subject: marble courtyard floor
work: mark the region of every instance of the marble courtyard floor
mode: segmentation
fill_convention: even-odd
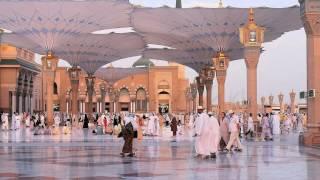
[[[243,140],[244,150],[242,153],[219,154],[216,160],[201,160],[194,158],[195,153],[193,148],[194,140],[189,133],[182,135],[177,138],[177,142],[171,142],[168,130],[163,137],[146,137],[141,143],[134,143],[137,150],[137,157],[131,158],[121,158],[118,153],[121,151],[123,140],[118,138],[110,136],[94,136],[89,132],[79,129],[73,131],[72,135],[46,136],[33,136],[29,130],[21,130],[14,132],[0,132],[0,179],[93,179],[201,179],[264,179],[268,180],[283,179],[295,180],[312,179],[319,179],[320,175],[320,148],[309,148],[298,145],[298,134],[293,134],[276,138],[274,142],[247,142]]]

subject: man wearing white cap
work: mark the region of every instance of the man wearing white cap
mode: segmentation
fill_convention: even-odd
[[[209,132],[208,133],[208,128],[205,127],[207,119],[209,119],[208,115],[202,111],[204,111],[204,110],[202,106],[199,106],[198,109],[198,117],[196,118],[195,125],[195,138],[196,136],[195,144],[195,148],[197,155],[197,157],[201,157],[208,158],[210,154],[210,152],[208,146],[208,140],[207,136]]]
[[[211,158],[216,158],[216,153],[218,152],[218,148],[220,141],[221,138],[220,133],[220,129],[219,125],[218,120],[214,117],[212,112],[210,112],[208,113],[209,117],[206,122],[205,126],[209,131],[208,136],[209,142],[208,142],[210,154],[211,154]]]

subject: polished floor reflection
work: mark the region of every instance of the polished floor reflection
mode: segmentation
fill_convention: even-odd
[[[176,142],[172,142],[169,134],[169,130],[165,130],[163,137],[147,137],[141,142],[135,142],[135,147],[137,150],[137,157],[131,158],[121,158],[119,155],[123,143],[122,139],[110,136],[96,136],[91,134],[91,130],[85,132],[81,129],[73,130],[72,135],[48,136],[33,136],[29,130],[21,130],[14,132],[0,132],[0,179],[103,179],[217,179],[288,179],[292,180],[315,179],[319,179],[320,175],[320,147],[308,148],[298,145],[298,134],[293,134],[276,138],[274,142],[263,142],[243,141],[244,147],[244,151],[240,153],[232,153],[228,154],[220,153],[216,160],[201,160],[194,158],[193,138],[188,132],[178,137]]]

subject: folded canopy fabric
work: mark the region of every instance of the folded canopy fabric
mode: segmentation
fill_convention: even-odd
[[[70,39],[63,44],[56,48],[55,55],[62,59],[66,60],[68,62],[73,66],[79,66],[83,69],[89,74],[94,74],[95,71],[101,67],[109,63],[117,60],[140,55],[143,51],[145,47],[145,44],[141,36],[135,33],[128,33],[122,34],[113,33],[105,35],[87,34],[82,34],[76,37]]]

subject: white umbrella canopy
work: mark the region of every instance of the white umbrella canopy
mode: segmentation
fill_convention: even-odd
[[[18,35],[27,38],[41,46],[41,50],[35,50],[30,47],[24,47],[40,54],[44,54],[48,51],[53,51],[69,38],[77,36],[82,33],[89,33],[100,30],[114,28],[130,26],[130,17],[129,15],[133,9],[133,7],[128,0],[110,0],[106,1],[102,0],[86,1],[63,0],[59,1],[41,0],[24,0],[20,1],[4,0],[0,0],[0,28],[8,29]]]
[[[135,33],[128,33],[122,34],[112,33],[106,35],[86,34],[82,34],[76,37],[70,39],[60,46],[56,48],[55,54],[60,58],[65,60],[73,66],[79,66],[83,69],[89,74],[94,74],[96,70],[105,65],[111,62],[130,57],[140,55],[143,51],[145,47],[145,44],[141,36]]]
[[[216,8],[212,9],[206,8],[178,9],[166,8],[141,8],[134,11],[132,17],[132,22],[134,27],[137,32],[141,33],[148,44],[157,44],[171,47],[173,49],[167,50],[147,50],[145,53],[147,57],[158,59],[175,61],[174,58],[187,60],[183,64],[197,64],[188,60],[188,56],[195,61],[203,61],[205,65],[215,55],[217,51],[222,50],[226,52],[231,60],[243,59],[243,47],[239,40],[239,28],[247,22],[249,9],[243,8]],[[302,26],[300,19],[299,7],[291,7],[287,8],[254,8],[256,24],[266,28],[265,35],[265,42],[269,42],[278,38],[286,32],[300,29]],[[176,53],[179,55],[174,55]]]
[[[99,78],[105,81],[111,86],[116,82],[126,77],[132,76],[133,75],[142,74],[147,72],[147,68],[123,68],[115,67],[109,66],[111,67],[106,67],[98,69],[96,73],[95,72],[95,77]]]

